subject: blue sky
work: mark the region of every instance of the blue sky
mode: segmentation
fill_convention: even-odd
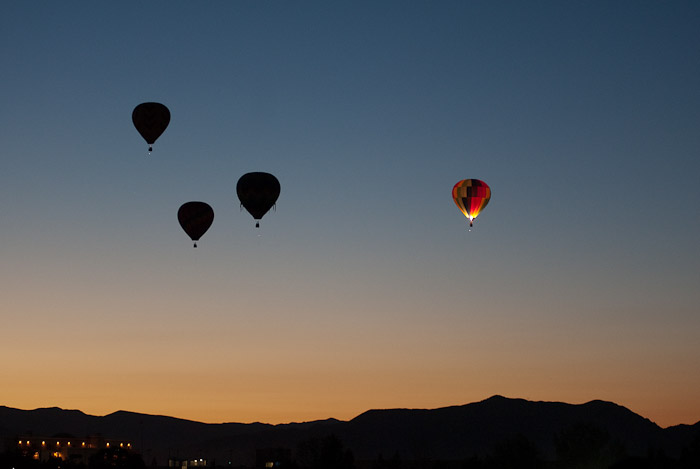
[[[497,394],[541,400],[613,400],[663,424],[700,421],[699,330],[700,283],[698,155],[700,151],[700,7],[694,2],[185,2],[111,3],[8,3],[0,16],[0,56],[4,72],[0,97],[0,181],[3,339],[0,347],[9,383],[2,404],[24,408],[55,405],[104,414],[120,408],[211,421],[284,421],[331,417],[348,418],[373,407],[429,407],[465,403]],[[248,171],[271,171],[283,185],[276,211],[264,216],[260,231],[238,205],[235,182]],[[150,156],[129,118],[134,105],[156,100],[169,106],[173,119]],[[493,198],[472,229],[449,197],[453,184],[464,178],[481,178],[492,187]],[[177,223],[177,207],[190,200],[207,201],[217,216],[196,251]],[[41,371],[44,379],[58,381],[67,373],[84,383],[80,390],[42,388],[26,366],[49,358],[65,365]],[[195,386],[167,387],[184,376],[215,384],[205,391]]]

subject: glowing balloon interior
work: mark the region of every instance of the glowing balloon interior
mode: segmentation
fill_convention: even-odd
[[[483,181],[476,179],[466,179],[458,182],[453,188],[452,195],[456,204],[462,212],[470,220],[470,227],[473,226],[473,221],[486,206],[491,198],[491,191],[488,185]]]

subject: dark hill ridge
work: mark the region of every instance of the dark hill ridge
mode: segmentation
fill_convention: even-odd
[[[403,460],[463,460],[476,454],[482,456],[490,452],[496,444],[517,435],[523,435],[536,445],[547,459],[554,458],[554,438],[564,430],[578,424],[587,424],[606,431],[611,439],[621,443],[629,455],[646,456],[650,450],[661,450],[676,458],[700,433],[700,423],[691,426],[681,425],[665,429],[617,404],[598,400],[578,405],[555,402],[538,402],[494,396],[481,402],[435,409],[400,409],[370,410],[349,421],[328,420],[275,425],[259,423],[246,424],[234,423],[209,424],[170,417],[120,411],[101,417],[88,415],[76,410],[46,408],[27,411],[0,406],[0,436],[11,444],[20,435],[50,436],[60,434],[70,434],[78,437],[97,434],[107,437],[129,439],[137,450],[141,449],[148,466],[155,459],[159,465],[166,465],[168,457],[206,457],[221,464],[232,459],[233,464],[253,465],[256,448],[283,447],[294,449],[300,441],[335,434],[352,451],[357,460],[371,460],[380,455],[390,457],[398,453]]]
[[[473,454],[483,454],[491,449],[495,443],[519,434],[524,435],[533,442],[550,458],[554,455],[554,436],[563,429],[580,422],[586,422],[607,430],[611,436],[620,440],[631,454],[645,454],[649,445],[656,447],[663,443],[663,430],[652,422],[618,405],[602,401],[592,401],[581,406],[554,402],[533,402],[520,399],[508,399],[498,395],[481,402],[432,410],[414,410],[400,409],[367,411],[349,422],[348,426],[358,431],[347,434],[349,446],[365,429],[370,428],[376,432],[377,438],[364,442],[365,446],[371,444],[376,453],[381,447],[395,447],[408,457],[410,452],[435,451],[449,459],[464,459]]]

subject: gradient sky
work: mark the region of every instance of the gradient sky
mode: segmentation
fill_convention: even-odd
[[[294,422],[332,417],[347,420],[371,408],[431,408],[475,402],[493,395],[578,403],[598,398],[619,403],[663,426],[700,421],[700,3],[695,1],[515,1],[91,2],[3,2],[0,12],[0,260],[0,404],[25,409],[58,405],[101,416],[120,409],[211,422]],[[239,176],[254,170],[274,173],[283,185],[276,212],[267,213],[257,231],[251,216],[240,211],[235,186]],[[173,119],[151,154],[130,121],[134,105],[156,100],[169,106]],[[492,199],[471,230],[451,198],[452,185],[463,178],[481,178],[492,187]],[[196,250],[177,223],[177,207],[190,200],[207,201],[217,216]]]

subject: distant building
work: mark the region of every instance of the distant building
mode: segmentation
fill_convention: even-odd
[[[122,449],[126,451],[132,451],[132,445],[130,441],[122,439],[112,439],[99,436],[90,436],[83,438],[78,438],[65,436],[57,437],[41,437],[31,436],[17,436],[13,445],[7,445],[8,448],[14,446],[26,457],[43,462],[56,458],[66,461],[88,464],[90,457],[103,449]]]
[[[207,467],[207,458],[196,458],[188,459],[174,458],[170,458],[168,462],[168,467],[175,469],[189,469],[193,468],[198,467],[198,468]]]
[[[291,450],[286,448],[267,448],[265,449],[260,449],[256,450],[256,469],[259,468],[272,469],[279,468],[281,469],[291,467]]]

